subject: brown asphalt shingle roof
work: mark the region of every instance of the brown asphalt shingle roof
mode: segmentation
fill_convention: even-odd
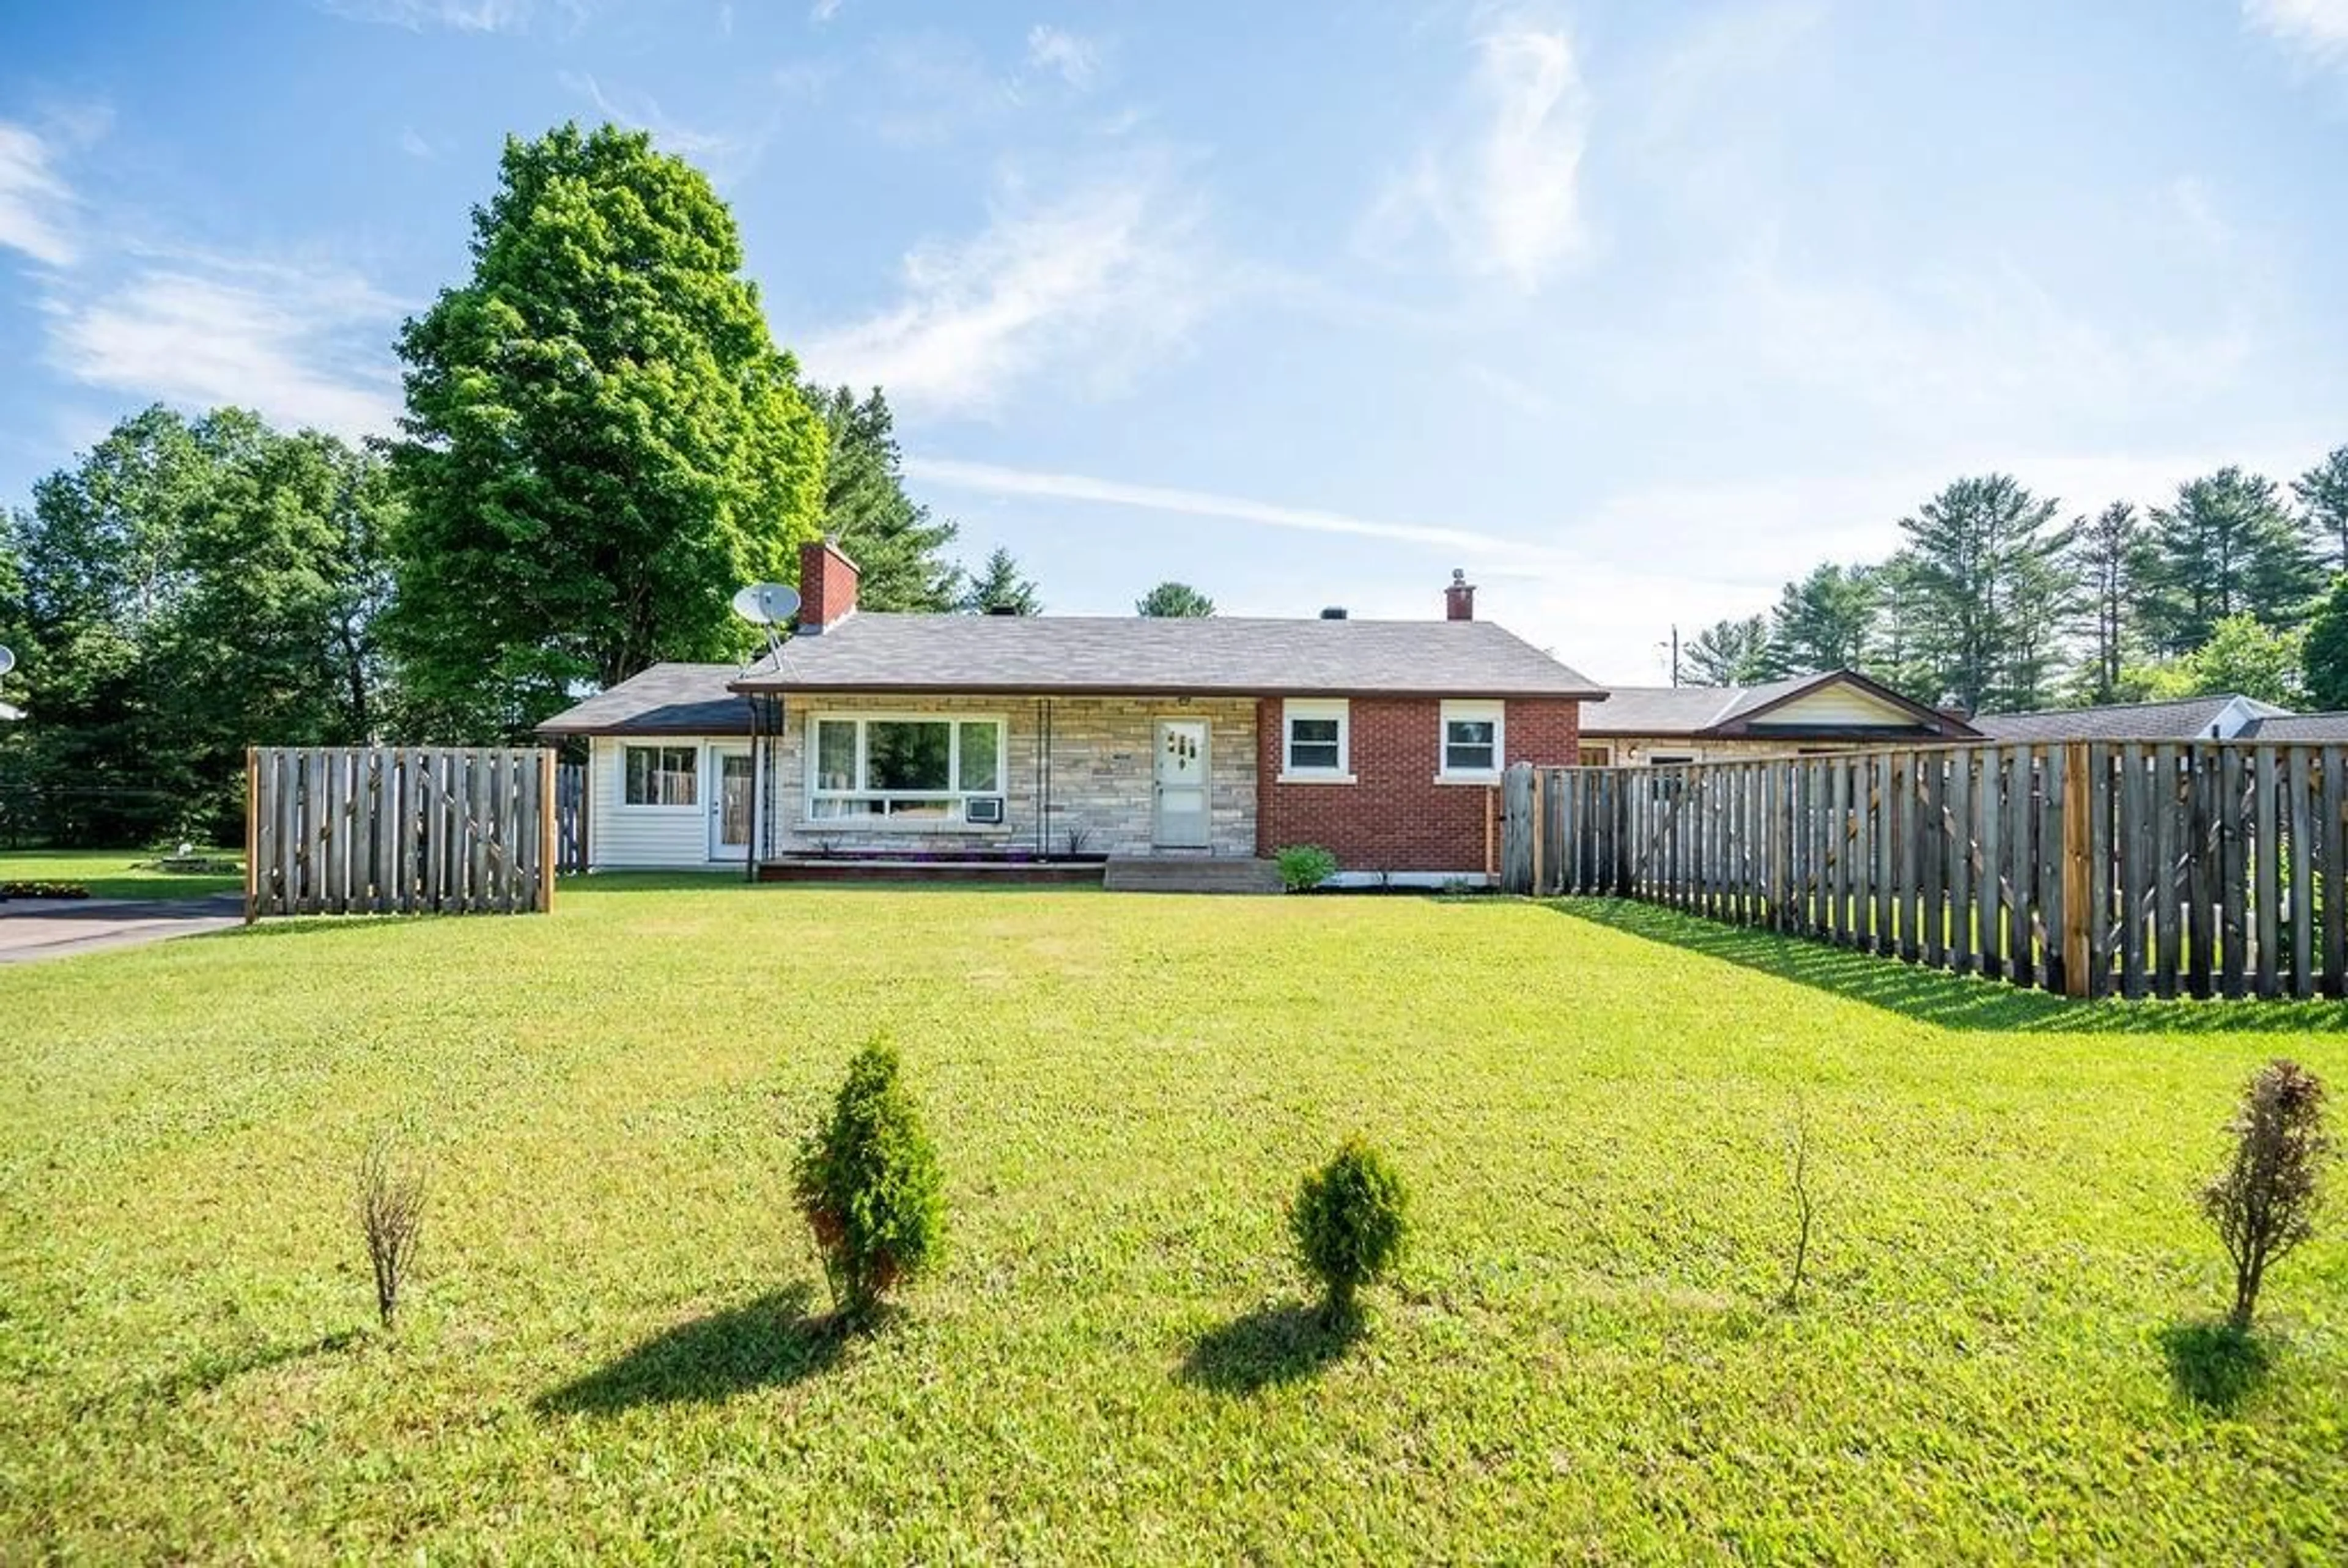
[[[1449,697],[1557,696],[1600,700],[1603,688],[1492,622],[1447,621],[968,616],[865,612],[788,641],[778,660],[761,660],[736,684],[742,690],[1136,694],[1220,692],[1240,695],[1435,695]]]

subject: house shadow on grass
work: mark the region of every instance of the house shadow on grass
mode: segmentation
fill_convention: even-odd
[[[801,1285],[672,1327],[644,1340],[608,1364],[537,1399],[535,1408],[545,1413],[614,1413],[643,1405],[720,1401],[748,1390],[788,1386],[824,1372],[840,1360],[848,1337],[832,1317],[808,1315],[809,1288]]]
[[[1292,1304],[1262,1308],[1207,1332],[1193,1343],[1179,1372],[1179,1379],[1226,1393],[1251,1394],[1272,1385],[1296,1381],[1317,1374],[1344,1356],[1363,1337],[1364,1326],[1359,1315],[1333,1321],[1325,1317],[1318,1305]]]
[[[2198,1405],[2219,1412],[2230,1411],[2262,1384],[2271,1365],[2271,1353],[2256,1336],[2222,1322],[2201,1321],[2176,1324],[2163,1329],[2158,1337],[2171,1378],[2178,1391]]]
[[[2348,1014],[2338,1000],[2075,1000],[1979,977],[1964,976],[1774,931],[1724,925],[1684,913],[1632,900],[1575,897],[1544,904],[1560,914],[1731,963],[1948,1030],[2024,1033],[2301,1033],[2339,1030]]]

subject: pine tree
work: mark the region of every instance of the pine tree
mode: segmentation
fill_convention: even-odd
[[[1039,614],[1043,609],[1035,583],[1023,576],[1016,559],[1005,548],[999,547],[990,553],[981,571],[969,582],[958,608],[967,613],[1030,616]]]
[[[2133,634],[2135,582],[2143,550],[2136,507],[2123,501],[2112,503],[2093,519],[2082,518],[2075,522],[2074,564],[2083,589],[2090,647],[2079,683],[2080,693],[2088,704],[2106,704],[2118,701],[2119,682]]]
[[[1870,569],[1826,563],[1816,568],[1804,579],[1786,584],[1777,605],[1771,613],[1769,631],[1774,673],[1793,674],[1859,668],[1865,657],[1878,607],[1878,588]]]
[[[2329,569],[2336,572],[2348,572],[2348,445],[2335,449],[2293,483],[2292,489],[2304,510],[2306,528],[2319,540]]]
[[[1146,618],[1205,618],[1216,614],[1214,602],[1196,589],[1185,583],[1169,579],[1156,586],[1136,602],[1137,614]]]
[[[859,567],[858,603],[863,609],[886,611],[939,612],[953,609],[962,589],[960,569],[938,554],[958,536],[958,526],[951,521],[932,522],[928,508],[912,501],[905,489],[892,415],[881,390],[875,388],[860,402],[844,386],[828,393],[817,390],[809,398],[827,432],[824,530]]]
[[[2321,571],[2307,543],[2304,522],[2289,512],[2274,482],[2231,466],[2184,484],[2169,507],[2153,509],[2141,575],[2141,625],[2150,651],[2164,658],[2187,655],[2209,640],[2220,620],[2249,613],[2269,627],[2290,627],[2303,621],[2322,585]]]
[[[1766,620],[1757,615],[1740,620],[1722,620],[1702,630],[1683,651],[1683,661],[1691,683],[1708,686],[1736,686],[1751,684],[1769,678],[1770,642]]]
[[[1974,712],[2035,706],[2042,697],[2060,627],[2069,613],[2069,579],[2059,565],[2071,545],[2070,530],[2050,528],[2057,503],[2035,497],[2009,476],[1994,475],[1957,480],[1901,523],[1916,596],[1914,612],[1918,661],[1930,683]]]
[[[2348,571],[2334,577],[2330,591],[2309,625],[2304,646],[2304,684],[2306,699],[2317,709],[2329,712],[2348,710]]]

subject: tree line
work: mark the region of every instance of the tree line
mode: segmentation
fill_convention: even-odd
[[[1707,626],[1684,649],[1681,673],[1697,684],[1751,684],[1812,671],[1857,668],[1917,701],[1993,712],[2240,692],[2276,703],[2348,709],[2348,446],[2340,447],[2286,487],[2233,466],[2185,482],[2164,503],[2143,507],[2125,499],[2062,521],[2060,505],[2003,474],[1957,479],[1900,522],[1901,547],[1880,563],[1823,563],[1790,582],[1768,611]]]
[[[908,495],[886,395],[812,386],[772,340],[729,213],[700,173],[635,133],[566,126],[533,140],[508,139],[495,196],[472,214],[471,273],[399,332],[407,408],[397,435],[357,446],[309,429],[288,435],[237,407],[187,416],[159,405],[125,419],[74,464],[36,483],[29,505],[0,510],[0,641],[20,655],[8,693],[27,716],[0,733],[0,834],[100,844],[222,837],[239,830],[244,745],[522,741],[544,717],[659,659],[726,661],[754,652],[758,633],[728,611],[732,591],[750,580],[796,580],[798,546],[829,532],[860,566],[860,603],[872,610],[1036,613],[1038,587],[1006,549],[968,573],[948,557],[959,530]]]

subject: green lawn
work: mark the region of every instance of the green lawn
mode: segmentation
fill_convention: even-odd
[[[2224,1264],[2189,1207],[2239,1082],[2263,1058],[2293,1052],[2348,1091],[2338,1009],[2071,1006],[1617,906],[1360,898],[1212,900],[1089,893],[669,886],[568,884],[553,917],[306,924],[0,972],[0,1559],[790,1556],[815,1560],[1594,1559],[2273,1561],[2348,1554],[2348,1214],[2274,1276],[2257,1357],[2230,1356],[2202,1327],[2224,1303]],[[950,1256],[883,1333],[842,1346],[813,1329],[821,1275],[788,1201],[788,1150],[866,1033],[885,1026],[901,1041],[950,1179]],[[1387,1149],[1415,1185],[1416,1247],[1358,1343],[1319,1334],[1283,1249],[1282,1205],[1302,1172],[1356,1127]],[[372,1131],[398,1121],[436,1159],[425,1277],[399,1333],[379,1336],[351,1221],[350,1169]],[[1808,1299],[1792,1313],[1774,1305],[1791,1237],[1780,1141],[1797,1101],[1807,1107],[1821,1210]]]
[[[154,868],[154,852],[128,850],[0,850],[0,882],[43,881],[77,883],[87,886],[94,898],[172,899],[242,890],[242,876],[177,873]],[[242,848],[201,851],[206,856],[223,856],[242,863]]]

